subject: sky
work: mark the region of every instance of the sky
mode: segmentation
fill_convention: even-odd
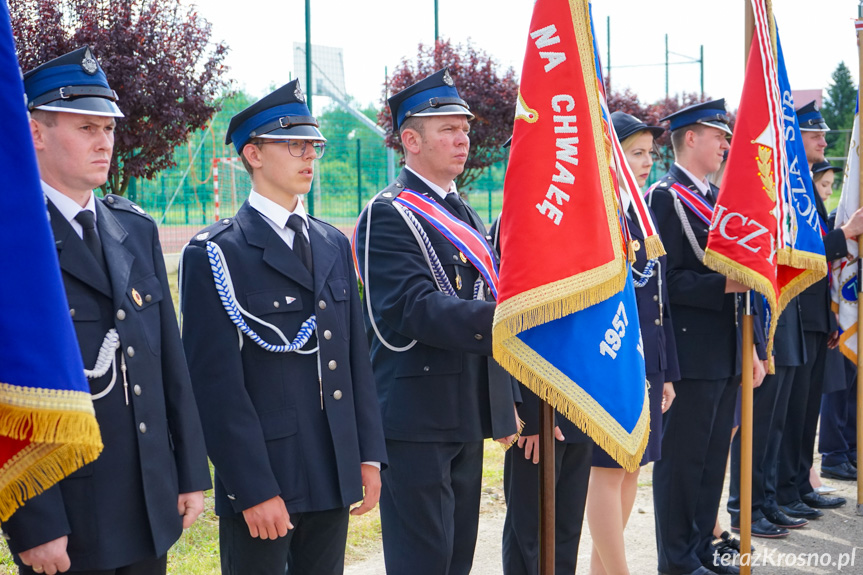
[[[611,77],[613,89],[631,88],[644,104],[653,102],[665,96],[665,34],[668,38],[671,63],[697,59],[702,44],[704,48],[705,92],[713,98],[725,97],[731,110],[737,107],[742,86],[744,61],[743,0],[597,0],[593,2],[594,22],[603,65],[607,67],[607,17],[611,28]],[[346,89],[359,105],[379,104],[386,71],[392,71],[403,58],[415,58],[418,44],[434,42],[434,0],[311,0],[311,43],[343,49]],[[294,42],[305,43],[304,0],[196,0],[199,13],[213,24],[213,39],[225,41],[230,48],[228,77],[255,98],[295,76],[293,52]],[[826,89],[837,63],[844,60],[856,81],[859,67],[853,21],[857,14],[858,0],[820,0],[803,11],[799,0],[773,0],[792,89]],[[501,65],[521,71],[534,0],[437,0],[440,36],[460,43],[468,40],[494,57]],[[700,70],[697,63],[669,66],[669,94],[700,91]],[[313,112],[319,111],[313,97]]]

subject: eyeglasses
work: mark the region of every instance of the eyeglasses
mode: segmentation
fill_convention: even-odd
[[[326,149],[326,143],[321,141],[313,141],[301,139],[268,139],[255,142],[256,145],[271,144],[287,144],[288,149],[290,154],[295,157],[302,157],[306,154],[307,148],[307,144],[310,143],[314,150],[316,159],[322,158]]]

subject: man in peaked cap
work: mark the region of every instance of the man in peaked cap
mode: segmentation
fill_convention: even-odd
[[[748,290],[745,286],[707,268],[701,260],[707,240],[709,224],[686,206],[696,203],[712,211],[719,190],[707,181],[707,175],[718,170],[729,147],[727,138],[731,133],[723,99],[693,105],[668,116],[676,161],[668,173],[653,187],[649,198],[668,257],[667,277],[681,379],[675,385],[676,397],[673,407],[666,413],[663,425],[662,458],[654,464],[654,495],[659,572],[675,575],[687,574],[734,573],[739,569],[714,560],[712,540],[722,490],[741,369],[741,340],[738,325],[738,294]],[[764,364],[755,360],[755,383],[759,384],[764,375]]]
[[[237,214],[200,231],[183,252],[183,338],[210,457],[215,467],[216,509],[219,520],[222,573],[228,575],[282,575],[286,573],[333,575],[343,573],[349,514],[359,515],[375,507],[380,493],[380,468],[387,458],[349,242],[337,229],[306,213],[301,197],[311,189],[317,159],[323,155],[326,143],[295,79],[231,118],[227,135],[251,176],[253,190]],[[362,500],[352,511],[348,506]]]
[[[365,291],[365,316],[382,413],[390,466],[382,475],[381,512],[385,561],[388,573],[462,575],[470,572],[476,540],[481,489],[483,439],[491,437],[512,441],[517,430],[514,403],[518,396],[517,383],[493,361],[491,330],[496,302],[487,300],[487,280],[476,252],[456,246],[464,236],[479,236],[478,251],[490,258],[484,224],[474,210],[459,197],[454,180],[462,172],[469,152],[470,108],[461,98],[447,69],[441,70],[388,99],[394,127],[400,134],[407,164],[395,181],[372,200],[358,220],[355,247]],[[429,223],[425,216],[437,218],[448,235]]]
[[[838,340],[838,327],[831,306],[828,281],[825,277],[808,288],[799,296],[806,351],[806,362],[796,371],[791,386],[791,393],[786,416],[788,424],[783,428],[777,468],[776,497],[782,511],[793,518],[815,519],[823,514],[819,509],[840,507],[846,503],[845,498],[827,496],[815,492],[809,482],[809,473],[812,466],[816,432],[820,408],[828,345],[834,346]],[[828,264],[847,255],[847,240],[863,233],[863,210],[859,210],[839,229],[827,230],[827,211],[819,195],[814,193],[815,206],[820,222]],[[824,152],[827,146],[825,135],[829,129],[814,100],[796,110],[810,171],[814,163],[825,161]]]
[[[29,501],[2,526],[21,573],[53,573],[70,569],[76,573],[138,575],[165,574],[168,549],[204,509],[203,491],[211,486],[203,436],[180,340],[156,224],[136,205],[117,195],[96,198],[93,189],[105,184],[110,166],[116,118],[122,116],[104,73],[89,48],[82,48],[28,71],[24,77],[34,144],[69,307],[90,386],[105,449],[98,459]]]

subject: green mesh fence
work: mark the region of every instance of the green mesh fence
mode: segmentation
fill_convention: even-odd
[[[178,147],[175,152],[176,167],[159,173],[153,180],[136,179],[129,186],[127,197],[137,203],[159,223],[164,253],[177,253],[197,231],[220,218],[231,217],[246,199],[251,188],[250,178],[238,160],[234,148],[224,144],[224,135],[231,117],[252,102],[241,96],[228,100],[206,128],[193,134],[187,143]],[[306,198],[307,209],[314,215],[332,223],[349,235],[362,208],[379,191],[385,187],[400,169],[401,153],[387,150],[379,132],[373,126],[377,111],[370,109],[359,111],[332,102],[317,115],[323,134],[328,138],[326,155],[316,163],[316,176],[312,191]],[[463,192],[480,215],[489,222],[500,214],[505,166],[502,162],[487,169]]]

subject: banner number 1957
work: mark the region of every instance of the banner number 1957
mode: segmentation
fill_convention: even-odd
[[[625,335],[628,322],[624,302],[621,301],[612,323],[613,327],[608,329],[605,333],[604,340],[600,342],[600,351],[602,355],[608,355],[613,359],[615,359],[622,343],[622,339]]]

